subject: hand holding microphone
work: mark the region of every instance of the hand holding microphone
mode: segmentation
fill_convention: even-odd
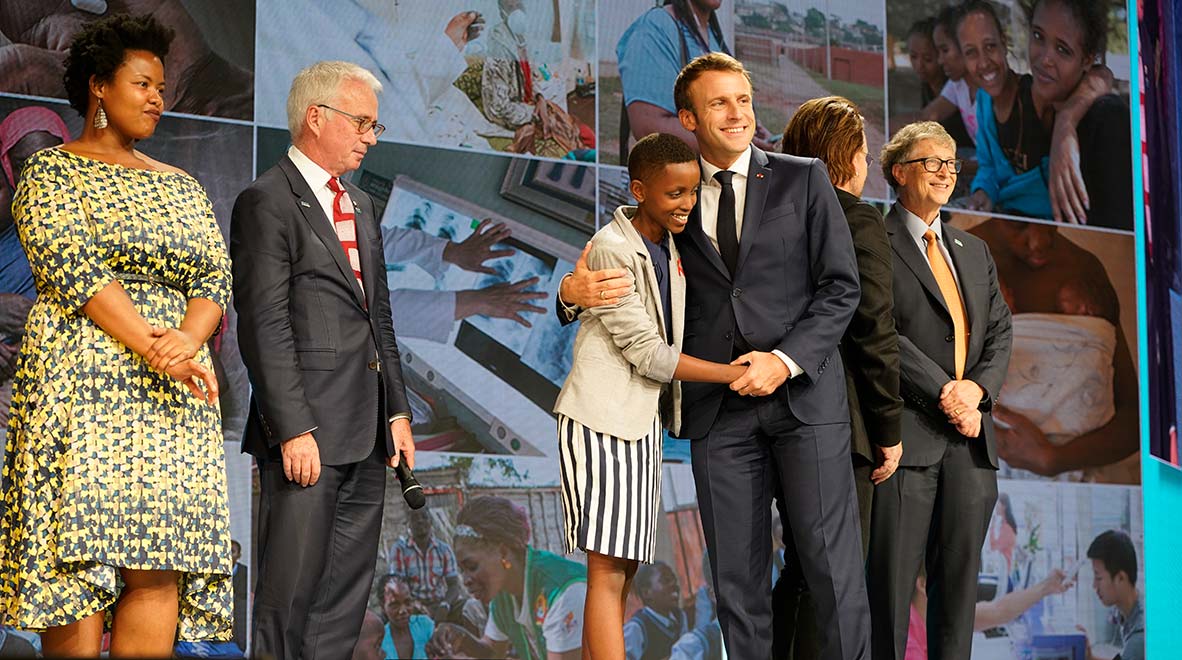
[[[399,418],[390,423],[391,437],[396,454],[392,455],[388,460],[388,464],[393,468],[401,486],[403,496],[410,509],[418,509],[423,507],[426,502],[425,493],[415,477],[412,470],[415,450],[413,437],[411,433],[409,419]]]
[[[408,506],[412,509],[422,508],[426,502],[425,493],[407,463],[405,453],[400,452],[400,458],[394,470],[401,486],[403,496]]]

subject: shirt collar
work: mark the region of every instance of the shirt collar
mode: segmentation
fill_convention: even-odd
[[[1117,613],[1117,617],[1122,629],[1131,629],[1136,627],[1143,619],[1143,614],[1141,601],[1139,596],[1130,610],[1128,616],[1123,615],[1118,608]]]
[[[425,549],[419,547],[413,536],[408,534],[402,538],[407,547],[423,554],[427,554],[436,547],[437,539],[433,535]]]
[[[288,156],[313,191],[317,192],[326,187],[332,175],[314,162],[299,150],[296,146],[292,145],[287,152]]]
[[[645,605],[644,609],[646,609],[655,620],[662,625],[668,628],[672,628],[676,622],[673,617],[663,615],[651,607]]]
[[[743,179],[747,178],[752,154],[752,147],[749,145],[745,151],[727,169]],[[721,186],[714,178],[714,175],[723,169],[713,165],[701,157],[700,162],[702,174],[702,181],[707,185]]]
[[[650,246],[650,250],[656,248],[668,252],[668,246],[669,234],[667,230],[658,242],[654,242],[641,232],[637,231],[646,246]]]
[[[938,214],[934,221],[929,225],[916,215],[907,209],[900,203],[896,202],[895,208],[897,209],[909,234],[912,236],[914,241],[921,243],[925,242],[923,236],[929,229],[935,233],[937,238],[937,242],[943,242],[942,231],[942,226]]]

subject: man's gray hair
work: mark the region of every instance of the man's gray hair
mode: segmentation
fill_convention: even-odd
[[[955,141],[940,123],[932,121],[922,121],[909,124],[899,129],[882,150],[880,160],[881,165],[884,176],[893,189],[897,189],[899,185],[892,172],[893,166],[909,159],[914,145],[921,141],[930,139],[955,151],[956,147]]]
[[[309,107],[319,104],[334,105],[341,85],[346,81],[353,80],[367,85],[379,97],[382,91],[382,84],[370,71],[356,64],[342,61],[320,61],[301,70],[292,82],[287,101],[287,115],[290,133],[294,141],[303,131],[306,112]]]

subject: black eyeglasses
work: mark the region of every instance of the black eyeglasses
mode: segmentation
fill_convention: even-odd
[[[959,159],[949,159],[945,160],[934,157],[926,157],[903,161],[901,164],[922,163],[925,170],[930,173],[938,173],[946,164],[953,173],[959,173],[963,166],[963,160]]]
[[[334,111],[349,119],[351,123],[355,126],[360,135],[372,130],[376,139],[378,137],[385,132],[386,127],[375,120],[355,115],[325,104],[315,104],[319,107]]]

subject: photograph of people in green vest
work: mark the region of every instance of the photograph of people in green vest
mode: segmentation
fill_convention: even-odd
[[[489,608],[489,617],[483,635],[478,638],[460,626],[447,623],[439,624],[425,650],[429,657],[456,658],[507,658],[510,652],[519,660],[576,660],[582,656],[583,609],[586,592],[586,569],[582,564],[530,546],[530,519],[526,511],[504,497],[482,496],[468,501],[457,514],[453,536],[454,548],[465,589]]]
[[[967,164],[949,206],[1124,230],[1132,230],[1132,198],[1130,118],[1128,100],[1129,72],[1120,59],[1128,56],[1123,24],[1108,21],[1110,11],[1121,6],[1104,0],[1038,0],[1029,4],[1011,0],[978,0],[940,5],[920,0],[892,0],[887,4],[889,31],[896,38],[911,36],[913,27],[934,20],[931,36],[942,68],[949,79],[934,102],[909,93],[910,79],[927,69],[910,67],[901,43],[889,59],[890,122],[895,125],[918,113],[925,119],[952,121],[959,110],[971,141],[957,140]]]
[[[407,511],[408,523],[406,531],[385,554],[389,575],[403,580],[409,588],[411,597],[435,623],[451,622],[461,625],[475,633],[482,633],[486,619],[481,604],[464,591],[452,546],[435,533],[435,516],[443,513],[430,507]]]

